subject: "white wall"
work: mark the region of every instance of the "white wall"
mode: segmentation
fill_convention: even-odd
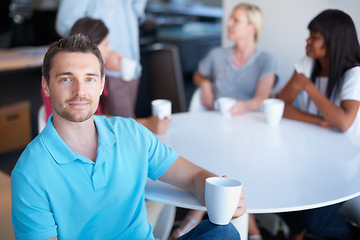
[[[277,58],[279,65],[280,86],[285,85],[294,71],[293,64],[301,58],[305,53],[306,39],[309,33],[307,29],[308,24],[317,14],[326,9],[332,8],[342,10],[350,15],[355,23],[358,33],[360,39],[360,0],[251,0],[245,1],[257,5],[262,9],[264,16],[264,28],[259,41],[258,46],[272,53]],[[231,13],[234,6],[239,3],[244,1],[238,0],[223,0],[224,17],[223,20],[223,33],[222,38],[223,42],[223,46],[229,46],[233,44],[226,39],[226,23]]]

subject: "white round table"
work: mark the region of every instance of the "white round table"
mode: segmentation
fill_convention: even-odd
[[[160,140],[190,161],[219,175],[227,175],[242,182],[246,200],[248,213],[272,213],[311,209],[344,201],[360,195],[360,137],[349,133],[340,133],[314,125],[283,118],[278,126],[269,126],[261,112],[252,112],[241,116],[226,118],[218,112],[202,112],[200,113],[182,113],[172,115],[172,121],[168,133],[163,135],[157,135]],[[192,195],[177,188],[161,182],[149,180],[146,187],[146,198],[176,206],[194,209],[205,209]]]

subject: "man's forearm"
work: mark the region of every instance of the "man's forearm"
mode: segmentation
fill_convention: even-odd
[[[179,157],[173,164],[164,174],[160,179],[161,180],[175,186],[183,189],[193,194],[201,204],[205,204],[205,181],[207,177],[217,176],[216,175],[200,167],[181,157]]]

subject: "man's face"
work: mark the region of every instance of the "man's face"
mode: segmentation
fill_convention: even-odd
[[[101,79],[100,70],[100,64],[95,55],[88,53],[81,53],[77,52],[73,53],[63,52],[55,55],[52,61],[52,67],[50,71],[50,75],[49,84],[47,84],[45,79],[43,76],[42,83],[43,89],[45,94],[50,97],[52,105],[54,117],[60,117],[69,121],[76,122],[82,122],[92,117],[97,109],[100,96],[102,93],[104,86],[104,80]]]

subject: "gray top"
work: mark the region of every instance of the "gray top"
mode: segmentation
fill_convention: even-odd
[[[222,97],[231,97],[240,100],[247,100],[254,97],[257,84],[259,80],[272,74],[277,75],[277,63],[274,57],[269,53],[256,48],[249,60],[241,67],[234,66],[233,47],[229,48],[217,48],[212,50],[208,54],[199,64],[199,72],[205,77],[210,78],[213,84],[215,99]]]

